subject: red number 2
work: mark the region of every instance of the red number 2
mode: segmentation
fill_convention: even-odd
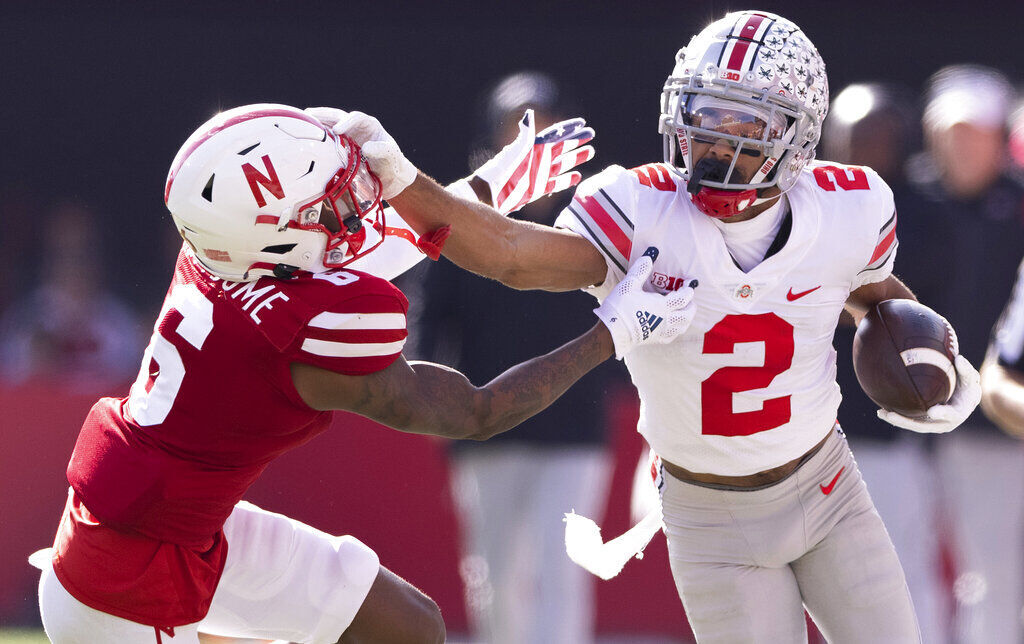
[[[719,368],[701,383],[702,419],[702,435],[745,436],[779,427],[791,419],[791,395],[763,400],[763,409],[737,413],[733,411],[733,394],[767,387],[775,377],[790,368],[794,352],[793,326],[772,312],[756,315],[728,315],[712,327],[704,336],[703,354],[732,354],[737,343],[764,342],[764,364],[760,366],[732,366]]]
[[[866,190],[870,188],[866,173],[862,168],[853,166],[841,166],[828,165],[813,168],[813,174],[819,187],[827,191],[835,191],[837,183],[842,190]]]

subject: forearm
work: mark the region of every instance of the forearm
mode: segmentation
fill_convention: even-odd
[[[1024,438],[1024,374],[1004,367],[993,360],[987,360],[982,369],[982,408],[986,415],[1006,433],[1019,438]]]
[[[443,254],[460,267],[519,289],[571,290],[599,283],[604,279],[606,268],[603,259],[590,243],[575,234],[530,222],[506,218],[487,205],[459,198],[446,191],[422,172],[414,183],[389,202],[421,236],[446,225],[451,227],[451,233],[443,248]]]
[[[450,378],[431,378],[432,389],[423,392],[425,399],[434,401],[432,418],[425,418],[417,424],[426,433],[437,433],[453,438],[484,440],[510,429],[548,407],[581,377],[614,354],[612,339],[605,326],[599,323],[589,331],[552,352],[519,364],[509,369],[482,387],[461,386],[454,378],[458,372],[453,372]],[[426,365],[411,363],[417,371]]]
[[[890,299],[909,299],[917,302],[916,297],[912,291],[894,275],[891,275],[883,281],[865,285],[852,292],[846,301],[845,309],[852,317],[857,325],[871,308],[881,302]]]
[[[388,202],[421,236],[444,226],[451,226],[452,233],[445,243],[443,254],[462,267],[485,276],[498,278],[501,268],[513,265],[514,255],[512,228],[517,224],[482,203],[462,199],[446,191],[432,179],[421,172],[413,184]]]

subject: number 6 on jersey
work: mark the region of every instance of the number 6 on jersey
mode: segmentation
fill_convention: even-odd
[[[153,336],[143,356],[139,374],[131,389],[127,409],[140,426],[150,426],[162,423],[170,411],[176,398],[185,374],[184,365],[177,347],[165,334],[176,334],[197,350],[201,349],[207,337],[213,328],[213,304],[192,284],[176,284],[161,310]],[[181,317],[175,328],[172,315],[176,311]],[[155,361],[157,368],[152,369]]]

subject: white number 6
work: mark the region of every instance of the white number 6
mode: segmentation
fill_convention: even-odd
[[[150,426],[162,423],[170,412],[185,374],[185,368],[177,348],[159,332],[160,324],[172,309],[178,311],[183,317],[175,332],[197,349],[201,349],[213,326],[213,303],[204,297],[194,285],[176,285],[161,310],[153,336],[144,354],[139,374],[131,389],[128,404],[129,413],[140,426]],[[150,363],[155,360],[160,368],[148,392],[146,388],[149,379]]]

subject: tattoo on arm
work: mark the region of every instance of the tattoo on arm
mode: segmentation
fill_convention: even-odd
[[[296,382],[306,401],[316,408],[347,409],[401,431],[482,440],[510,429],[550,405],[581,377],[614,353],[610,335],[600,322],[588,332],[546,355],[515,365],[482,387],[475,386],[461,373],[448,367],[431,363],[398,361],[383,371],[364,376],[321,375],[315,383]]]

